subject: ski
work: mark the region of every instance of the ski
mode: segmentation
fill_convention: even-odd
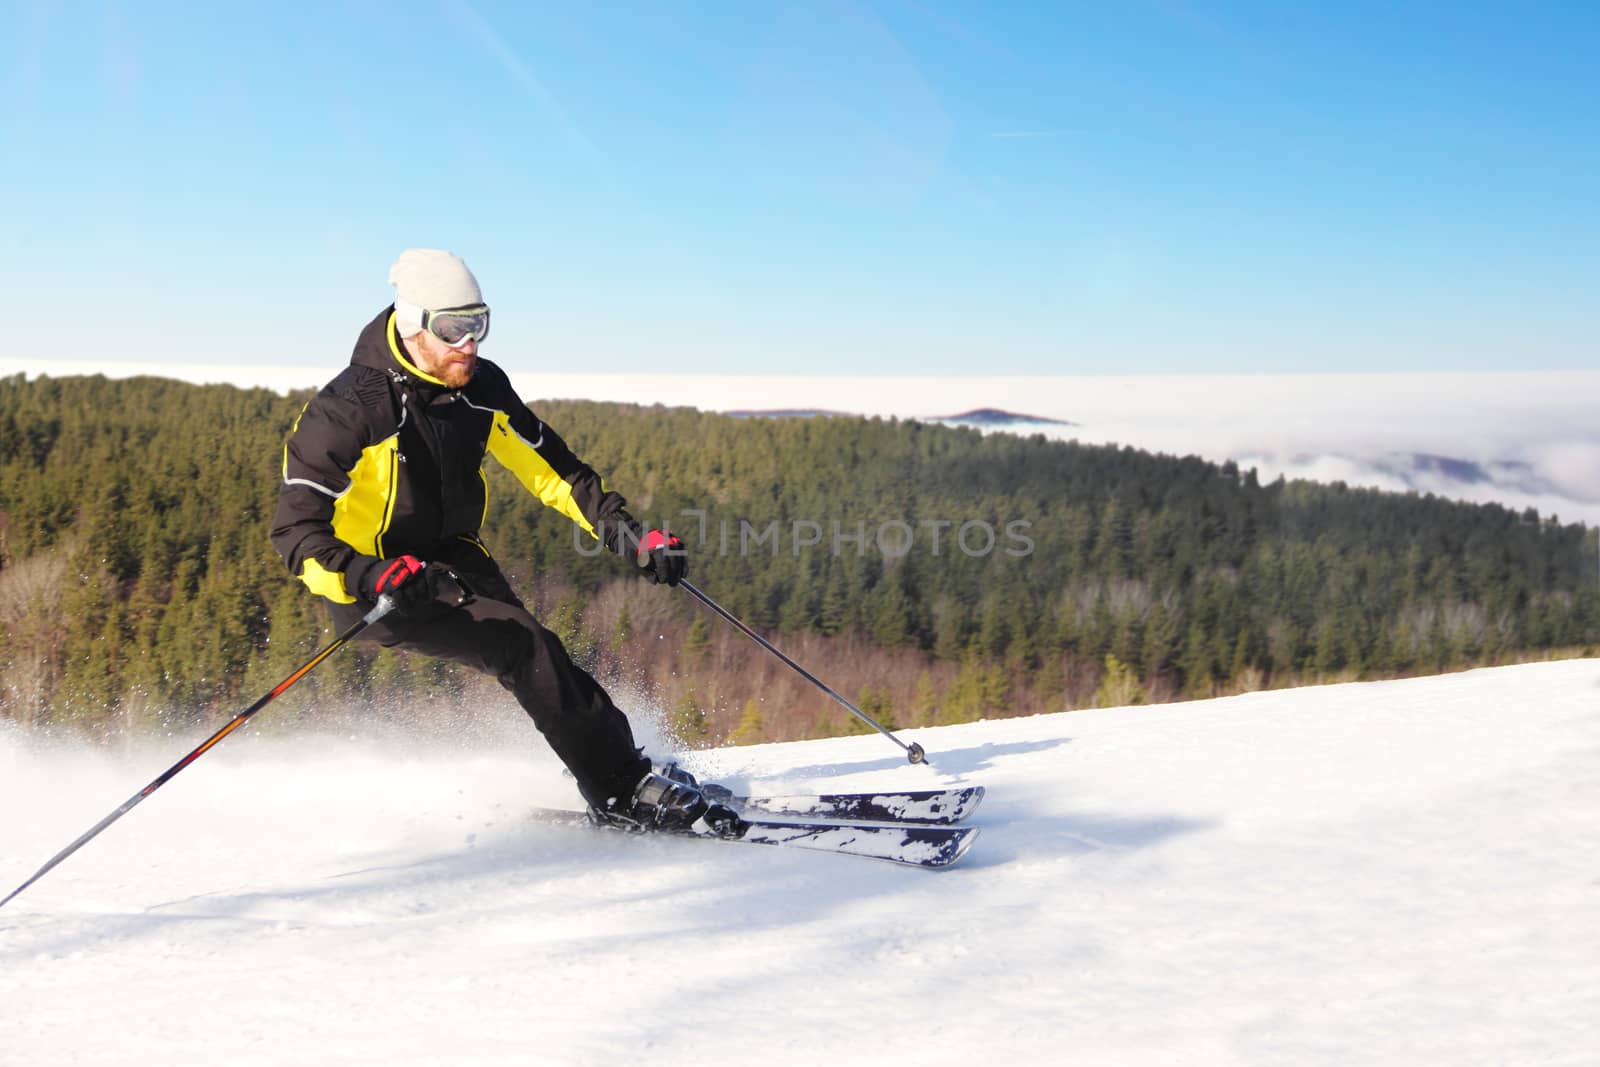
[[[534,817],[546,822],[626,833],[654,833],[707,840],[791,847],[875,859],[907,866],[936,869],[952,866],[968,852],[978,833],[976,826],[874,825],[837,821],[812,823],[736,817],[725,824],[721,833],[709,830],[649,831],[593,823],[585,813],[560,809],[534,809]]]
[[[739,795],[720,785],[703,784],[702,789],[708,799],[731,806],[742,814],[824,819],[940,825],[959,823],[972,814],[984,796],[984,788],[979,786],[958,789],[907,791],[887,791],[809,795]]]

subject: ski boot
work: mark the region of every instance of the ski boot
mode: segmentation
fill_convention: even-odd
[[[674,761],[670,761],[655,768],[657,774],[699,790],[707,802],[707,809],[701,818],[705,828],[720,836],[737,836],[739,816],[733,808],[722,801],[733,794],[730,790],[714,783],[699,783],[695,776]]]
[[[688,831],[706,814],[708,803],[691,777],[687,782],[651,771],[643,776],[629,796],[614,798],[604,807],[590,805],[589,814],[593,822],[641,831],[648,830]]]
[[[696,777],[684,768],[674,760],[658,765],[653,765],[652,770],[657,774],[663,777],[699,790],[701,786]]]

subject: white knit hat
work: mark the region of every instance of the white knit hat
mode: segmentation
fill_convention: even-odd
[[[464,262],[451,252],[434,249],[413,248],[403,251],[391,267],[388,280],[396,289],[396,324],[401,337],[410,337],[422,330],[421,312],[482,304],[481,292],[475,278]]]

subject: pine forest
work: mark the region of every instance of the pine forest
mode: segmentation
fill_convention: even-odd
[[[1600,645],[1600,548],[1595,530],[1528,511],[1305,482],[1260,483],[1254,472],[1198,459],[893,420],[839,416],[765,418],[577,401],[536,401],[532,406],[650,525],[668,525],[687,542],[693,581],[883,723],[901,728],[1101,706],[1125,706],[1304,684],[1420,674],[1534,658],[1596,653]],[[289,575],[267,542],[287,431],[308,396],[159,379],[0,378],[0,716],[24,727],[109,737],[225,719],[283,678],[332,636],[322,604]],[[490,459],[485,541],[532,609],[632,711],[645,705],[687,746],[802,739],[861,729],[849,715],[682,592],[651,585],[537,502]],[[510,702],[494,683],[437,663],[357,644],[305,679],[275,718],[302,722],[352,706],[395,716],[469,717],[480,701]]]

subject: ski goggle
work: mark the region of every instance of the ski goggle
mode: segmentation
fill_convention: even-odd
[[[435,310],[430,310],[396,299],[395,304],[397,312],[407,313],[419,320],[422,328],[443,343],[452,348],[460,348],[470,340],[481,342],[488,336],[490,320],[490,308],[484,304],[469,305]]]
[[[482,304],[466,307],[443,309],[433,311],[424,309],[421,313],[422,328],[451,348],[463,347],[469,340],[481,343],[488,335],[490,323],[490,308]]]

